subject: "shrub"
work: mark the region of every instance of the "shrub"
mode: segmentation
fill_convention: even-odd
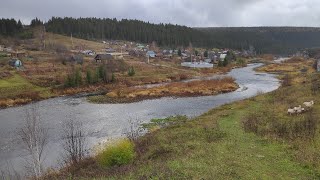
[[[134,149],[134,145],[131,141],[127,139],[124,139],[119,141],[114,144],[109,146],[104,150],[97,156],[99,164],[106,167],[116,166],[120,166],[126,164],[127,164],[133,161],[135,154]]]
[[[112,83],[116,81],[115,75],[116,74],[112,73],[111,81]]]
[[[292,77],[289,75],[287,74],[283,77],[282,86],[290,86],[292,83]]]
[[[91,70],[89,69],[88,68],[86,76],[86,80],[88,84],[92,84],[93,83],[93,79]]]
[[[135,75],[135,71],[133,67],[131,66],[128,71],[128,75],[130,76],[134,76]]]

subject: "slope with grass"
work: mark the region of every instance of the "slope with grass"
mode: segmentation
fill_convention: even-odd
[[[35,100],[43,99],[51,97],[53,95],[50,90],[50,88],[46,88],[40,87],[30,83],[29,81],[18,74],[14,73],[13,77],[9,77],[4,79],[0,79],[0,107],[5,107],[28,103]]]

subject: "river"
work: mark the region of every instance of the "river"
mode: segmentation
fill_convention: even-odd
[[[269,92],[277,89],[280,85],[279,81],[273,74],[259,73],[255,72],[254,68],[261,66],[263,64],[251,64],[243,68],[233,69],[228,75],[234,77],[241,88],[233,92],[213,96],[176,98],[169,97],[143,101],[135,103],[125,104],[92,104],[87,102],[85,98],[65,97],[60,97],[34,103],[39,107],[39,111],[42,121],[45,126],[50,128],[49,131],[50,136],[48,145],[45,154],[45,159],[44,163],[46,167],[56,167],[61,153],[60,139],[61,129],[63,122],[71,118],[82,122],[87,133],[87,138],[91,147],[108,138],[120,137],[129,126],[129,119],[136,120],[143,123],[147,122],[153,118],[161,118],[174,115],[186,115],[190,117],[198,116],[215,107],[228,103],[255,96],[259,92]],[[17,135],[17,130],[22,127],[24,123],[25,111],[33,105],[28,105],[0,110],[0,169],[5,169],[9,165],[19,172],[23,172],[24,160],[27,155],[26,151],[23,150],[22,145]]]

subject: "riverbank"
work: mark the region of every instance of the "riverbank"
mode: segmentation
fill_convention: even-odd
[[[123,89],[132,89],[136,86],[141,86],[165,83],[178,83],[182,81],[193,79],[194,77],[198,78],[225,74],[229,72],[235,64],[227,67],[207,69],[187,69],[180,67],[175,67],[174,63],[166,66],[157,66],[146,64],[137,60],[135,60],[126,62],[136,69],[136,76],[131,77],[126,74],[118,73],[115,74],[116,81],[107,83],[84,84],[78,87],[68,88],[62,85],[50,86],[42,86],[37,76],[31,78],[26,76],[25,72],[16,72],[12,71],[9,76],[0,78],[0,109],[22,105],[51,98],[65,96],[72,96],[85,93],[89,93],[93,94],[103,92],[117,91]],[[100,99],[96,97],[92,98],[94,102],[103,103],[135,102],[147,99],[151,99],[163,96],[158,96],[154,97],[142,97],[131,99],[126,99],[122,98],[116,99],[111,99],[106,96],[97,96],[102,98]],[[150,74],[152,70],[154,74]],[[174,73],[171,69],[174,68]]]
[[[35,107],[39,107],[38,111],[45,126],[50,127],[49,134],[48,146],[50,150],[46,151],[47,156],[44,160],[44,168],[58,167],[57,160],[61,158],[60,153],[61,148],[60,146],[61,122],[66,122],[71,118],[83,123],[85,128],[90,148],[102,142],[107,138],[121,137],[131,128],[131,121],[139,125],[143,123],[147,123],[154,118],[161,118],[178,115],[185,115],[190,118],[199,116],[213,108],[229,103],[252,97],[258,93],[273,91],[279,87],[279,82],[274,75],[262,73],[256,74],[253,69],[263,64],[250,64],[243,68],[234,69],[227,75],[234,78],[241,88],[232,92],[211,96],[188,97],[180,98],[170,98],[170,97],[144,101],[138,103],[120,104],[96,104],[88,103],[84,97],[80,98],[72,96],[54,98],[19,107],[4,109],[0,110],[0,119],[5,120],[0,122],[0,132],[2,133],[0,141],[2,149],[0,149],[0,160],[1,162],[0,169],[6,169],[5,162],[12,162],[12,166],[19,172],[23,173],[23,167],[22,163],[25,157],[20,155],[23,154],[20,141],[16,137],[15,131],[24,125],[25,110]],[[9,118],[11,121],[4,121]]]
[[[156,178],[209,179],[213,177],[220,179],[255,179],[259,178],[268,179],[319,179],[320,168],[319,153],[320,135],[318,129],[320,109],[320,104],[316,103],[313,108],[298,116],[287,116],[287,109],[291,106],[297,106],[305,101],[320,99],[320,91],[313,84],[320,83],[314,71],[306,71],[306,82],[294,81],[300,78],[302,72],[297,72],[292,76],[293,84],[286,84],[273,92],[219,107],[191,120],[176,121],[167,127],[153,131],[135,141],[135,150],[136,156],[133,162],[119,167],[106,168],[99,165],[94,157],[88,159],[75,168],[73,172],[75,178],[100,178],[123,179]],[[46,178],[61,178],[70,176],[70,172],[65,169],[56,174]]]
[[[225,77],[223,78],[214,79],[208,80],[197,80],[189,82],[179,82],[171,83],[150,88],[126,88],[114,90],[106,94],[107,95],[93,96],[88,98],[89,102],[98,103],[129,103],[136,102],[144,100],[165,97],[184,97],[207,96],[215,95],[217,94],[231,92],[237,90],[239,87],[233,78],[229,77]]]

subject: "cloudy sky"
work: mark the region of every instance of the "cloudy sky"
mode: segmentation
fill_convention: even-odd
[[[222,26],[316,26],[320,26],[320,0],[1,0],[0,9],[0,17],[21,19],[25,23],[29,23],[32,18],[37,17],[46,20],[53,16],[66,17],[102,17],[122,19],[122,18],[135,19],[157,23],[170,23],[190,26],[195,27]]]

